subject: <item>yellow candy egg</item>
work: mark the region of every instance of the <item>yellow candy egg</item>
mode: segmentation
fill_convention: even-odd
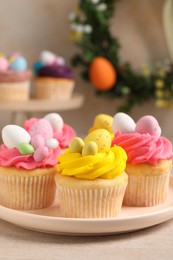
[[[108,130],[104,129],[98,129],[88,134],[84,140],[84,142],[85,144],[91,141],[97,142],[96,143],[98,147],[98,152],[108,152],[110,150],[111,144],[111,136]]]
[[[84,142],[81,138],[77,137],[73,138],[70,142],[69,147],[69,152],[74,153],[81,153],[82,151],[83,145],[84,147]]]
[[[93,128],[95,129],[99,129],[102,128],[108,130],[110,132],[112,132],[112,129],[113,117],[109,115],[105,114],[100,114],[96,116],[94,122]]]
[[[90,142],[87,142],[84,146],[82,150],[82,155],[84,156],[91,155],[95,155],[98,151],[98,147],[96,143],[97,142],[92,141],[88,141]]]

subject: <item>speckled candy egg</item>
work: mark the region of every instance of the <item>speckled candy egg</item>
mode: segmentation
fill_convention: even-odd
[[[88,142],[93,141],[97,144],[98,148],[98,152],[108,152],[110,150],[111,144],[111,136],[109,132],[105,129],[99,129],[95,130],[87,135],[85,139],[84,140],[85,145]]]
[[[44,119],[48,120],[50,124],[51,124],[54,131],[62,131],[64,124],[62,117],[57,113],[51,113],[47,114],[44,118]]]
[[[152,135],[160,136],[161,134],[161,129],[158,123],[158,122],[155,117],[149,115],[145,115],[147,116],[142,117],[137,121],[135,131],[136,132],[143,134],[148,133]]]
[[[109,115],[105,114],[100,114],[96,116],[94,122],[93,128],[98,129],[102,128],[108,130],[110,132],[112,132],[112,127],[113,117]]]
[[[31,136],[32,137],[36,135],[40,135],[44,137],[45,139],[45,140],[53,137],[53,129],[51,125],[48,120],[44,119],[40,119],[40,120],[33,124],[30,129],[29,132]]]
[[[120,113],[115,114],[114,119],[113,117],[112,129],[115,134],[117,131],[121,131],[123,133],[130,133],[135,131],[135,127],[136,125],[134,120],[128,115],[122,112],[118,112]]]
[[[45,51],[47,50],[43,51],[42,51],[40,55],[40,59],[43,63],[49,65],[47,64],[52,64],[54,62],[55,58],[55,54],[49,51]]]
[[[19,126],[15,125],[6,125],[2,130],[2,138],[3,142],[7,147],[8,148],[12,148],[16,147],[17,148],[20,143],[30,143],[31,138],[28,132],[23,128]]]
[[[0,57],[0,72],[6,71],[7,70],[9,66],[9,62],[8,61],[5,57],[1,56]]]

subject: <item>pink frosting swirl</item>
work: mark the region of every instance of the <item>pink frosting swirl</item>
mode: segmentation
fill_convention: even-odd
[[[25,169],[30,170],[37,168],[42,168],[55,166],[57,163],[57,156],[61,154],[61,150],[60,147],[57,148],[53,150],[50,150],[48,155],[44,160],[40,162],[36,162],[33,157],[33,155],[21,155],[18,150],[17,148],[8,149],[3,143],[0,148],[0,166],[9,167],[16,167],[17,169],[21,169],[21,168]]]
[[[164,137],[160,136],[160,137],[152,135],[148,133],[144,134],[136,133],[126,133],[122,134],[119,130],[115,135],[112,141],[112,145],[116,144],[117,145],[122,147],[126,152],[128,157],[128,161],[126,162],[129,162],[133,164],[145,163],[149,163],[155,165],[156,165],[159,160],[167,159],[171,159],[173,158],[172,145],[169,141],[169,140]]]
[[[62,131],[55,131],[53,135],[53,137],[59,141],[59,144],[61,148],[66,148],[69,144],[72,138],[74,138],[76,135],[76,133],[73,128],[68,125],[69,124],[64,124]]]

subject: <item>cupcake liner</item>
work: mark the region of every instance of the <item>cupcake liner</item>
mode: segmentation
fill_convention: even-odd
[[[36,79],[35,82],[35,95],[37,99],[41,99],[58,100],[68,100],[71,98],[74,87],[74,81],[72,80],[54,79],[49,79],[51,80],[44,78],[46,79]]]
[[[58,193],[60,200],[60,209],[62,217],[83,218],[100,218],[115,217],[120,213],[122,205],[123,196],[127,185],[123,184],[124,185],[119,185],[112,187],[96,189],[73,189],[62,185],[58,185]]]
[[[0,100],[11,101],[25,101],[29,99],[30,93],[30,81],[26,81],[24,82],[4,82],[0,83]]]
[[[4,174],[0,174],[0,187],[1,185],[0,194],[0,204],[6,207],[15,209],[26,210],[38,209],[48,207],[52,204],[55,196],[56,188],[54,178],[54,174],[50,174],[42,176],[31,176],[25,177],[13,176],[9,176]]]
[[[152,176],[141,176],[127,175],[129,176],[128,181],[128,185],[125,194],[123,202],[124,205],[129,206],[133,206],[140,207],[145,206],[143,207],[149,206],[153,206],[158,205],[164,203],[167,197],[168,191],[170,174],[169,173],[165,173],[165,174],[156,175]]]

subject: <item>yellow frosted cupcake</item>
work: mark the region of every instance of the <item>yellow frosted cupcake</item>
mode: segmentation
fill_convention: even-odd
[[[113,138],[112,145],[117,145],[122,147],[126,151],[128,159],[126,167],[126,171],[128,175],[128,185],[125,194],[123,204],[130,206],[153,206],[161,204],[166,201],[168,192],[170,175],[172,167],[172,160],[173,156],[172,149],[172,145],[166,137],[161,136],[161,129],[156,119],[152,116],[148,115],[140,118],[136,123],[128,116],[123,113],[119,113],[115,115],[113,123],[113,128],[115,132],[115,137]]]
[[[111,137],[109,132],[104,129],[98,129],[89,134],[84,140],[78,137],[74,138],[70,143],[69,147],[66,151],[66,153],[58,157],[57,173],[55,179],[57,185],[60,202],[61,215],[65,217],[80,218],[100,218],[115,217],[121,212],[122,202],[128,179],[127,175],[124,171],[127,157],[125,151],[120,147],[115,146],[111,147]]]

